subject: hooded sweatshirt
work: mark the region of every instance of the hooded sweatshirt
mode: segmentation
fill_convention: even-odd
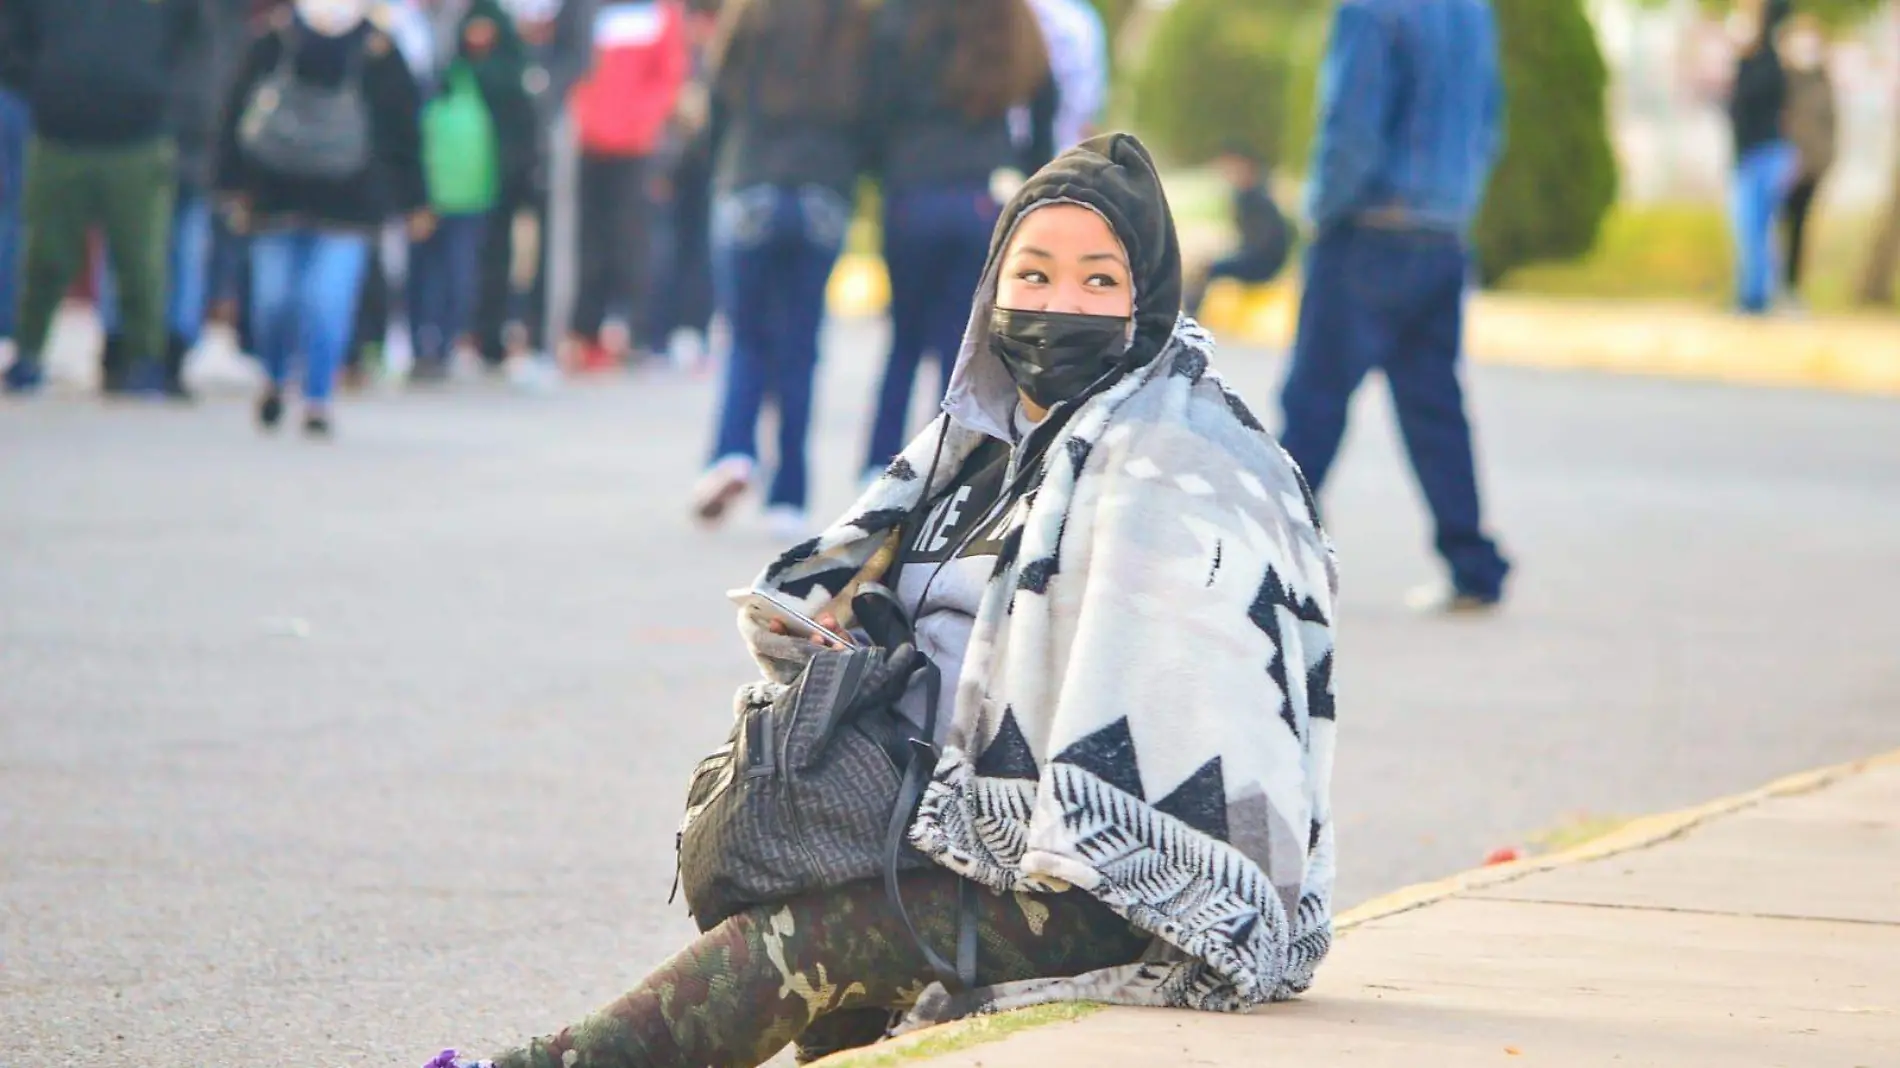
[[[1038,426],[1027,422],[1014,380],[989,348],[989,321],[995,307],[1003,256],[1016,227],[1029,213],[1052,204],[1080,204],[1100,214],[1123,243],[1136,293],[1136,334],[1116,377],[1151,360],[1171,335],[1183,299],[1180,260],[1172,219],[1152,165],[1138,140],[1125,140],[1119,162],[1077,153],[1062,157],[1035,175],[1013,199],[995,233],[964,343],[954,368],[943,410],[960,426],[990,439],[965,460],[952,487],[939,495],[898,549],[904,566],[896,593],[913,617],[919,649],[941,670],[946,708],[962,674],[964,655],[990,572],[1001,549],[1002,521],[1019,492],[1010,492],[1020,467],[1059,427],[1074,406],[1066,405]],[[921,680],[900,701],[900,708],[914,723],[923,723],[924,697]]]
[[[911,1023],[1064,999],[1235,1011],[1305,991],[1329,946],[1334,839],[1329,800],[1334,733],[1332,625],[1337,582],[1330,549],[1297,469],[1211,366],[1212,339],[1181,314],[1181,264],[1174,227],[1152,160],[1134,137],[1116,134],[1087,141],[1034,176],[1004,211],[941,419],[910,445],[837,525],[780,557],[756,583],[812,612],[831,611],[847,622],[854,591],[882,577],[905,522],[953,491],[966,463],[991,441],[1009,440],[1017,407],[1014,384],[988,342],[1002,252],[1023,216],[1057,203],[1098,211],[1126,250],[1136,293],[1130,340],[1101,382],[1054,409],[1016,448],[1021,490],[1000,524],[996,557],[971,625],[939,762],[908,837],[922,855],[999,893],[1087,892],[1158,942],[1146,961],[1067,979],[1042,979],[949,996],[937,987],[922,996]],[[740,624],[770,682],[789,682],[800,668],[785,637],[760,634]]]

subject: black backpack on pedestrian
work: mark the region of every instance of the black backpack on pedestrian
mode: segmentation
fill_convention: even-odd
[[[252,91],[237,124],[237,144],[247,160],[271,172],[289,177],[339,182],[357,176],[368,168],[372,155],[372,119],[362,83],[363,48],[352,48],[343,80],[335,87],[313,84],[296,73],[299,34],[295,28],[283,32],[280,56],[274,68]]]

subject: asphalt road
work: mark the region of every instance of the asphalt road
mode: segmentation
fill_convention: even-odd
[[[712,382],[656,371],[536,398],[481,384],[349,404],[334,445],[258,437],[235,400],[188,412],[60,398],[0,409],[0,1064],[188,1066],[276,1063],[414,1065],[444,1043],[477,1048],[562,1024],[628,986],[690,934],[683,908],[667,905],[673,832],[688,769],[725,732],[731,688],[747,671],[721,591],[745,581],[773,550],[753,515],[712,537],[688,524],[684,502],[707,438]],[[1634,814],[1743,789],[1783,773],[1900,745],[1900,404],[1863,398],[1488,369],[1471,376],[1494,518],[1520,568],[1508,611],[1486,621],[1419,620],[1400,607],[1405,590],[1433,574],[1423,517],[1377,390],[1369,390],[1327,503],[1343,562],[1339,773],[1343,904],[1475,864],[1489,849],[1582,814]],[[848,504],[879,339],[872,327],[843,325],[833,338],[818,433],[823,514]],[[1279,365],[1267,353],[1233,351],[1222,366],[1266,414]]]

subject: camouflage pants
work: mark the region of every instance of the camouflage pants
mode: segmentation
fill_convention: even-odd
[[[634,990],[575,1026],[494,1058],[497,1068],[753,1068],[796,1039],[802,1062],[880,1038],[893,1011],[909,1007],[931,980],[931,972],[877,882],[866,882],[740,914],[713,928],[652,973]],[[1149,940],[1087,894],[1075,890],[1061,895],[977,895],[978,985],[1077,974],[1139,959]],[[905,877],[903,897],[921,937],[947,956],[955,944],[958,877],[946,871],[926,871]]]

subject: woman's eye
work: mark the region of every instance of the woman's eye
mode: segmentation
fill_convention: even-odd
[[[1019,272],[1017,276],[1018,280],[1034,284],[1046,284],[1048,280],[1046,275],[1040,271],[1031,269]]]
[[[1120,284],[1118,279],[1113,276],[1102,274],[1097,274],[1090,278],[1088,284],[1095,287],[1102,288],[1112,288]]]

